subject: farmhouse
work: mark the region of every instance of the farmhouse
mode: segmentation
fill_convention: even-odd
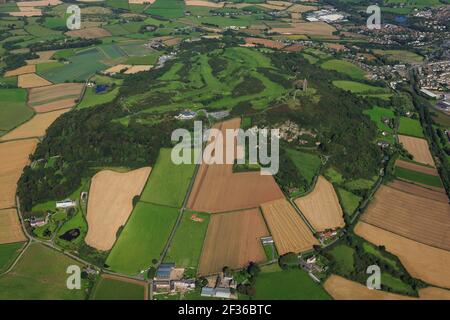
[[[45,225],[48,223],[48,219],[50,215],[51,214],[48,214],[44,217],[31,217],[30,220],[30,226],[34,228],[35,227],[40,227]]]
[[[56,208],[59,209],[63,209],[76,207],[77,204],[76,201],[68,199],[60,201],[58,201],[56,203]]]
[[[182,112],[179,115],[175,116],[176,119],[181,120],[190,120],[194,118],[195,118],[196,114],[197,113],[189,110],[187,110]]]
[[[161,263],[156,272],[155,276],[153,280],[153,284],[154,290],[158,290],[171,291],[173,292],[178,291],[183,291],[195,289],[195,279],[183,279],[185,268],[176,268],[174,263]]]

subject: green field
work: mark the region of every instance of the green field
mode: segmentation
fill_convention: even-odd
[[[346,75],[352,78],[357,80],[361,80],[364,79],[365,73],[361,68],[350,62],[342,60],[334,59],[324,62],[321,66],[321,67],[327,70],[333,70]]]
[[[352,93],[361,94],[377,94],[384,93],[388,91],[388,89],[380,87],[373,86],[358,82],[352,81],[340,80],[336,80],[331,83],[337,87],[344,90],[351,91]]]
[[[11,272],[4,276],[0,277],[0,299],[41,300],[46,300],[51,299],[60,300],[85,299],[85,290],[71,290],[67,289],[66,283],[68,275],[65,270],[71,265],[79,265],[79,263],[56,251],[40,244],[32,244],[26,251],[18,263]],[[86,283],[82,280],[82,286],[85,287]]]
[[[127,0],[106,0],[106,3],[107,5],[117,9],[124,9],[128,10],[129,9],[129,5]]]
[[[308,185],[312,183],[314,178],[318,173],[318,171],[321,165],[321,161],[319,156],[310,153],[302,152],[298,150],[292,149],[285,149],[289,157],[294,163],[297,169],[300,173],[308,182]]]
[[[381,260],[388,265],[398,270],[400,268],[399,267],[396,261],[387,257],[377,248],[373,245],[365,241],[363,243],[363,247],[364,251],[371,254],[375,256]]]
[[[24,245],[24,242],[16,242],[18,243],[1,244],[0,247],[0,274],[8,269],[14,260],[18,255],[19,254],[21,249]]]
[[[118,95],[119,91],[119,87],[114,88],[114,89],[104,93],[98,93],[98,95],[95,91],[95,88],[87,88],[83,97],[82,101],[78,104],[77,109],[81,109],[91,107],[112,101]]]
[[[435,187],[442,187],[442,183],[439,177],[440,176],[434,176],[400,167],[395,167],[395,175],[400,178],[403,179]]]
[[[390,274],[382,272],[381,277],[381,286],[385,286],[390,288],[397,293],[404,294],[414,294],[415,292],[412,287],[404,282],[400,279],[395,277]]]
[[[424,137],[422,128],[419,120],[409,118],[405,117],[400,117],[400,121],[399,128],[398,130],[399,134],[407,135],[417,137]]]
[[[26,121],[32,117],[34,113],[32,109],[28,107],[26,103],[27,99],[27,90],[23,89],[0,89],[0,130],[4,131],[8,131],[16,127],[22,123]]]
[[[353,256],[354,252],[353,248],[352,248],[346,245],[340,244],[332,248],[329,252],[334,258],[337,264],[337,266],[339,273],[345,275],[349,275],[354,269],[354,258]]]
[[[168,19],[181,18],[184,14],[184,0],[157,0],[145,10],[145,13],[161,17]]]
[[[47,37],[51,36],[55,38],[62,36],[62,32],[61,31],[57,31],[41,26],[40,25],[36,23],[32,23],[25,26],[24,29],[30,34],[37,37]]]
[[[100,276],[93,288],[89,298],[91,300],[144,300],[144,286],[138,284],[101,277]]]
[[[396,60],[407,63],[418,63],[422,62],[424,58],[420,55],[417,54],[413,52],[402,50],[373,50],[375,54],[381,55],[385,55],[387,56],[389,60],[393,60],[396,61]]]
[[[182,222],[177,229],[170,248],[165,259],[168,262],[175,262],[177,266],[190,267],[197,267],[201,252],[209,221],[210,215],[205,213],[194,213],[200,218],[205,220],[201,222],[192,221],[191,217],[194,212],[186,211],[183,214]]]
[[[391,119],[395,117],[393,110],[387,108],[377,107],[373,107],[372,109],[368,110],[364,110],[364,114],[368,115],[371,119],[377,126],[379,130],[388,132],[392,133],[393,129],[383,122],[382,119],[387,119],[387,118]]]
[[[273,299],[282,300],[326,300],[331,299],[327,292],[318,284],[312,280],[304,270],[300,269],[290,269],[285,271],[271,269],[270,267],[266,273],[264,266],[261,273],[257,277],[255,287],[256,293],[254,297],[255,300],[269,300]]]
[[[139,202],[134,209],[129,220],[124,228],[105,263],[114,271],[131,275],[137,274],[150,267],[153,259],[159,259],[171,231],[178,215],[178,209],[141,202]]]
[[[346,190],[341,188],[337,188],[337,193],[339,197],[341,205],[345,213],[350,216],[353,215],[353,214],[358,207],[360,202],[362,199],[361,197],[354,194]]]
[[[171,206],[180,208],[184,199],[192,176],[195,168],[195,164],[185,164],[177,165],[172,162],[171,157],[171,153],[172,149],[161,149],[157,160],[153,168],[148,181],[142,193],[141,198],[142,201]]]

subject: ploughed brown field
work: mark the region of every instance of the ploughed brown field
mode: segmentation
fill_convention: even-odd
[[[34,73],[29,73],[27,74],[23,74],[18,76],[18,87],[23,88],[33,88],[51,85],[52,83]]]
[[[324,22],[302,22],[298,23],[292,23],[292,27],[282,28],[273,28],[271,31],[286,35],[290,34],[294,35],[297,34],[302,34],[320,36],[331,36],[332,32],[336,30],[334,27]]]
[[[36,65],[26,65],[16,69],[5,72],[5,77],[9,77],[21,75],[23,74],[34,73],[36,69],[35,66]]]
[[[413,156],[414,161],[433,166],[434,168],[435,164],[433,158],[430,152],[427,140],[419,138],[408,136],[402,135],[398,135],[399,139],[399,142],[403,144],[404,148]]]
[[[132,200],[134,196],[140,195],[150,173],[151,167],[145,167],[125,173],[121,173],[108,170],[103,170],[97,173],[92,179],[89,193],[89,197],[87,213],[88,232],[84,241],[90,246],[99,250],[106,251],[111,249],[115,242],[118,229],[126,223],[133,209]]]
[[[31,139],[27,140],[15,141],[0,143],[0,209],[14,207],[15,205],[15,197],[17,186],[17,182],[21,175],[23,168],[29,163],[29,155],[33,153],[37,144],[37,139]]]
[[[277,41],[266,39],[260,38],[246,37],[245,40],[246,44],[251,45],[262,45],[266,47],[272,48],[279,49],[283,48],[285,46],[284,43]]]
[[[22,230],[18,215],[18,214],[15,208],[5,209],[0,210],[0,244],[11,243],[25,241],[26,238]]]
[[[54,50],[50,50],[48,51],[43,51],[37,52],[39,58],[28,60],[25,61],[28,62],[26,63],[36,65],[34,64],[42,63],[46,62],[51,61],[51,58],[55,52]]]
[[[226,266],[235,269],[246,266],[250,262],[264,262],[266,259],[265,253],[259,238],[270,235],[259,210],[256,208],[241,211],[211,215],[205,240],[202,251],[198,269],[198,274],[203,275],[213,274],[221,271]]]
[[[4,141],[17,139],[21,139],[35,137],[40,137],[44,136],[47,129],[58,117],[70,109],[63,109],[56,111],[50,112],[37,114],[31,119],[27,122],[16,128],[0,138],[0,141]]]
[[[397,256],[407,270],[413,277],[421,279],[430,284],[446,288],[450,288],[450,252],[445,250],[429,246],[382,229],[363,222],[358,222],[355,228],[355,233],[376,245],[381,245],[385,246],[386,250]]]
[[[83,88],[83,84],[79,83],[62,83],[38,88],[34,88],[29,90],[29,99],[28,104],[32,107],[38,112],[46,112],[61,109],[73,107],[76,103],[76,99],[79,98]]]
[[[323,177],[319,176],[313,191],[305,196],[295,199],[296,204],[306,218],[311,224],[316,231],[324,231],[327,229],[334,229],[338,227],[343,227],[345,224],[343,217],[343,212],[341,208],[335,191],[332,184]]]
[[[87,28],[78,30],[72,30],[65,33],[67,36],[76,37],[80,37],[86,39],[90,39],[106,37],[111,36],[111,33],[105,29],[98,27],[91,27]]]
[[[421,197],[382,185],[375,195],[375,198],[361,217],[361,221],[425,244],[445,250],[450,250],[450,204]]]
[[[282,255],[289,252],[293,252],[297,253],[307,251],[313,248],[313,245],[319,244],[318,240],[313,235],[311,231],[306,224],[292,206],[286,199],[281,199],[262,204],[261,207],[264,217],[275,243],[278,253]]]
[[[435,176],[439,176],[439,175],[436,169],[420,165],[410,162],[398,159],[395,164],[396,166],[414,171],[420,172],[426,174]]]
[[[389,187],[414,195],[428,199],[446,203],[450,202],[445,192],[445,189],[441,188],[440,191],[426,187],[419,186],[415,184],[410,183],[399,180],[395,180],[389,184]]]
[[[316,6],[312,6],[297,4],[295,4],[291,6],[287,9],[287,11],[295,13],[301,13],[309,11],[316,10],[317,8]]]
[[[284,198],[284,195],[272,176],[268,175],[261,175],[260,172],[250,172],[232,173],[233,164],[210,164],[202,163],[200,167],[189,198],[188,207],[194,211],[216,213],[258,207],[261,203]],[[225,138],[225,129],[237,129],[240,125],[240,119],[232,119],[219,124],[215,127],[221,130]]]

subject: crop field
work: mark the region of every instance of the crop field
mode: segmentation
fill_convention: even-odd
[[[389,184],[389,187],[408,193],[418,196],[426,198],[432,200],[439,201],[444,203],[448,203],[448,199],[446,194],[444,190],[439,191],[426,188],[413,184],[405,182],[399,180],[395,180]]]
[[[245,267],[250,262],[265,262],[266,256],[259,238],[270,235],[268,231],[259,209],[250,209],[242,211],[211,215],[210,221],[206,235],[205,242],[202,251],[197,274],[206,275],[217,273],[227,266],[233,269]]]
[[[79,265],[79,263],[60,253],[41,244],[32,244],[26,251],[12,271],[6,275],[0,277],[0,299],[5,300],[13,299],[26,300],[82,300],[86,297],[84,290],[86,285],[84,280],[82,280],[82,290],[68,290],[66,284],[68,274],[66,272],[68,266],[73,265]]]
[[[110,32],[102,28],[98,27],[91,27],[87,28],[78,30],[72,30],[65,33],[67,36],[74,37],[80,37],[86,39],[90,39],[107,37],[112,36]]]
[[[430,186],[438,188],[442,188],[443,186],[439,176],[437,175],[429,175],[429,174],[412,170],[401,167],[396,167],[394,171],[394,175],[395,174],[397,178],[406,180],[424,185]]]
[[[261,272],[257,277],[255,288],[256,293],[254,299],[259,300],[270,300],[275,298],[281,300],[327,300],[331,299],[330,297],[320,284],[316,283],[303,269],[295,269],[283,270],[279,269],[265,271],[265,267],[263,267]],[[266,266],[272,269],[271,266]]]
[[[362,199],[363,198],[359,196],[342,188],[338,188],[337,191],[338,196],[342,207],[344,212],[349,216],[353,215],[353,214],[359,205],[359,204]]]
[[[299,22],[297,23],[292,23],[290,27],[278,27],[272,28],[272,31],[275,32],[286,35],[290,35],[303,34],[314,36],[331,36],[333,31],[337,30],[332,26],[324,22]]]
[[[22,89],[0,89],[0,101],[2,102],[0,105],[0,130],[4,131],[8,131],[12,129],[31,118],[33,115],[33,110],[26,105],[27,94],[26,90]]]
[[[21,250],[24,246],[24,242],[18,242],[14,243],[2,244],[0,246],[0,273],[1,273],[7,270],[13,262],[14,260],[19,254]]]
[[[395,166],[398,167],[418,172],[434,176],[439,176],[439,175],[436,169],[426,166],[417,164],[413,162],[412,162],[399,159],[395,162]]]
[[[425,244],[446,250],[450,250],[450,207],[446,204],[441,202],[423,198],[385,186],[381,186],[377,192],[374,199],[362,217],[361,220],[367,223],[408,238]],[[391,214],[395,211],[395,215]]]
[[[171,157],[172,149],[165,149],[161,149],[157,160],[147,183],[141,195],[141,200],[148,202],[176,207],[181,207],[183,201],[185,197],[192,176],[195,168],[195,164],[185,164],[177,165],[172,162]]]
[[[430,152],[427,140],[419,138],[402,135],[398,135],[399,142],[403,144],[404,148],[413,156],[413,160],[417,162],[432,166],[435,166],[433,158]]]
[[[34,73],[36,69],[35,65],[26,65],[16,69],[5,72],[4,76],[7,77],[17,76],[20,75],[30,73]]]
[[[324,231],[327,229],[333,229],[344,226],[343,213],[341,208],[335,191],[332,184],[323,177],[319,175],[314,190],[305,196],[296,199],[295,202],[307,219],[317,231]]]
[[[219,3],[209,1],[195,0],[184,0],[186,6],[203,6],[213,8],[222,8],[224,5],[224,3],[217,2]]]
[[[281,42],[268,39],[260,38],[255,38],[249,37],[244,39],[247,45],[262,45],[266,47],[277,49],[280,49],[284,47],[285,45]]]
[[[121,173],[108,170],[103,170],[97,173],[92,179],[89,194],[90,194],[87,211],[87,219],[89,228],[85,241],[90,246],[103,251],[110,250],[116,241],[116,234],[120,227],[125,225],[133,209],[132,201],[134,196],[140,195],[150,173],[151,167],[145,167],[125,173]]]
[[[387,251],[397,256],[410,274],[414,277],[421,279],[431,284],[442,287],[450,288],[450,268],[447,267],[450,263],[450,252],[423,244],[363,222],[359,222],[355,229],[355,233],[378,246],[383,244]]]
[[[28,73],[30,74],[23,74],[18,76],[18,87],[23,88],[32,88],[46,86],[51,85],[52,83],[43,78],[38,75],[33,73]]]
[[[261,207],[264,217],[275,243],[277,250],[280,255],[290,252],[295,252],[295,253],[307,251],[312,249],[314,245],[318,244],[318,240],[313,235],[311,231],[289,202],[285,199],[278,200],[262,204]]]
[[[123,278],[123,280],[118,280],[122,278],[119,278],[104,274],[97,281],[93,288],[89,298],[91,300],[144,300],[145,294],[146,286],[145,282]]]
[[[174,237],[165,259],[168,262],[175,262],[177,266],[190,267],[196,268],[198,264],[202,248],[209,223],[210,215],[206,213],[200,213],[184,211],[181,223],[177,229]]]
[[[171,231],[178,216],[178,209],[174,208],[156,205],[140,201],[135,207],[129,219],[107,259],[106,264],[114,271],[131,275],[136,275],[142,270],[147,269],[152,263],[152,259],[159,259]]]
[[[178,18],[182,17],[184,14],[184,0],[157,0],[152,4],[151,4],[149,8],[145,10],[145,13],[169,19]]]
[[[357,80],[361,80],[364,79],[365,73],[361,68],[354,64],[350,62],[343,60],[333,59],[325,62],[321,65],[321,67],[327,70],[333,70],[346,75],[352,78]]]
[[[5,135],[0,138],[0,141],[28,138],[35,137],[40,137],[44,136],[46,130],[59,116],[68,111],[68,109],[61,110],[45,113],[35,115],[32,119],[18,127],[14,129]]]
[[[420,138],[424,137],[423,130],[422,128],[419,120],[407,118],[408,117],[400,117],[400,121],[399,128],[398,130],[399,134],[411,136]]]
[[[396,60],[408,63],[418,63],[422,62],[424,58],[420,55],[417,54],[413,52],[402,50],[373,50],[374,53],[378,55],[385,55],[391,60]]]
[[[0,167],[0,209],[14,207],[15,205],[15,198],[17,183],[21,175],[23,169],[29,161],[29,155],[33,153],[37,143],[36,139],[29,139],[31,140],[16,141],[0,143],[0,160],[1,158]]]
[[[43,63],[51,61],[52,56],[56,53],[55,52],[54,50],[48,50],[50,51],[45,51],[37,52],[39,58],[34,59],[30,60],[26,60],[27,63],[33,65],[40,64],[38,63]]]
[[[307,181],[310,185],[312,183],[314,178],[318,173],[319,169],[321,165],[321,161],[318,155],[304,152],[294,149],[285,149],[289,157],[294,163],[297,169],[300,173]]]
[[[192,189],[188,203],[188,208],[201,212],[223,212],[249,208],[258,207],[261,203],[284,198],[284,195],[272,176],[268,175],[261,175],[260,172],[247,172],[233,173],[233,164],[206,164],[201,164]],[[236,118],[221,123],[215,127],[222,130],[223,136],[225,136],[226,129],[236,129],[240,127],[240,119]],[[223,149],[226,150],[225,142]]]
[[[37,88],[30,89],[29,94],[29,99],[28,104],[37,112],[45,112],[72,107],[76,104],[76,100],[80,97],[80,95],[84,84],[78,83],[64,83],[54,85]]]
[[[0,210],[0,244],[11,243],[25,241],[26,238],[22,230],[18,215],[18,214],[15,208],[5,209]]]

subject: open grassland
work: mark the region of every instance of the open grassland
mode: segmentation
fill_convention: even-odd
[[[88,203],[87,218],[89,228],[85,241],[89,245],[99,250],[107,251],[111,249],[116,240],[116,234],[120,227],[125,225],[133,209],[132,201],[134,196],[140,195],[150,173],[151,167],[145,167],[125,173],[121,173],[108,170],[104,170],[99,172],[92,178],[90,190],[90,195]]]
[[[442,188],[443,186],[439,176],[437,175],[429,175],[429,174],[412,170],[401,167],[396,167],[394,173],[396,177],[401,179],[406,180],[413,182],[416,182],[422,185],[426,185],[438,188]]]
[[[96,93],[94,88],[87,88],[81,101],[77,106],[77,109],[80,109],[92,107],[102,104],[110,102],[115,99],[119,92],[119,87],[117,87],[105,93]]]
[[[64,109],[60,110],[46,113],[36,114],[32,119],[18,127],[14,129],[5,135],[0,138],[0,141],[3,141],[36,137],[40,137],[44,136],[46,130],[59,116],[68,111],[68,109]]]
[[[181,207],[183,201],[185,197],[190,181],[195,169],[195,164],[185,164],[177,165],[172,162],[171,157],[172,149],[161,149],[159,155],[149,179],[142,193],[141,200],[158,204],[176,207]]]
[[[4,131],[8,131],[16,127],[20,124],[26,121],[32,117],[33,111],[26,105],[27,94],[26,90],[22,89],[0,89],[0,130]]]
[[[317,174],[321,165],[321,161],[318,155],[304,152],[294,149],[285,149],[289,157],[294,163],[297,169],[300,173],[307,181],[310,185],[312,183],[314,178]]]
[[[79,83],[62,83],[64,84],[59,84],[48,86],[38,88],[30,89],[29,94],[29,99],[28,104],[32,107],[38,112],[45,112],[68,108],[72,107],[76,104],[76,100],[79,99],[81,92],[83,88],[83,84]]]
[[[341,274],[350,275],[354,270],[354,249],[344,244],[339,244],[341,245],[334,246],[329,252],[333,257],[338,266],[339,272]]]
[[[233,269],[245,267],[250,262],[265,262],[266,256],[259,238],[270,235],[268,231],[259,209],[250,209],[248,210],[212,215],[208,227],[199,265],[198,272],[201,275],[207,275],[217,273],[227,266]]]
[[[314,245],[318,244],[318,240],[313,235],[308,227],[289,202],[285,199],[278,200],[262,204],[261,207],[264,217],[275,243],[278,253],[281,255],[291,252],[297,253],[307,251],[312,249]]]
[[[421,126],[420,121],[415,119],[411,119],[406,117],[400,117],[400,122],[398,130],[399,134],[417,137],[421,138],[424,137],[423,130]]]
[[[383,244],[387,251],[397,256],[410,274],[414,277],[421,279],[431,284],[442,287],[450,288],[450,268],[447,267],[450,263],[450,252],[423,244],[406,238],[396,234],[363,222],[359,222],[355,229],[355,233],[378,246]]]
[[[1,143],[0,144],[0,209],[9,208],[15,206],[15,197],[17,186],[17,182],[21,175],[23,169],[29,161],[29,155],[34,152],[37,142],[34,138],[29,140],[16,141]]]
[[[93,288],[89,298],[91,300],[143,300],[145,295],[145,291],[147,288],[145,282],[141,282],[136,280],[126,279],[120,280],[120,278],[107,275],[103,275],[99,277],[99,278]]]
[[[393,132],[393,129],[385,123],[382,121],[384,120],[396,118],[392,109],[384,108],[375,106],[371,109],[362,111],[364,114],[368,115],[371,119],[377,126],[379,130],[391,133]]]
[[[430,152],[427,140],[419,138],[402,135],[398,135],[399,142],[403,144],[403,147],[413,156],[413,160],[417,162],[432,166],[435,166],[433,158]]]
[[[403,192],[409,193],[413,195],[421,197],[432,200],[439,201],[444,203],[448,203],[448,198],[443,188],[441,191],[433,190],[424,187],[409,183],[398,180],[395,180],[389,184],[389,188],[394,188]]]
[[[111,270],[127,274],[134,275],[138,274],[142,270],[147,269],[151,264],[153,259],[159,260],[161,254],[178,215],[178,209],[141,202],[139,202],[135,207],[125,227],[121,233],[118,239],[106,261]]]
[[[190,267],[196,268],[198,264],[205,237],[209,225],[210,215],[206,213],[197,213],[188,211],[184,211],[181,223],[177,229],[174,237],[165,259],[167,262],[175,262],[177,266]]]
[[[363,198],[359,196],[342,188],[338,188],[337,191],[338,196],[342,207],[344,212],[348,215],[351,216],[355,211],[358,207],[362,199]]]
[[[11,243],[25,241],[26,238],[22,230],[21,224],[19,220],[18,214],[15,208],[5,209],[0,210],[0,244]]]
[[[241,209],[257,207],[262,203],[278,199],[284,198],[283,194],[272,176],[266,175],[261,175],[260,172],[249,172],[233,173],[233,164],[211,164],[201,163],[188,203],[188,208],[196,211],[205,212],[218,212],[233,211]],[[214,127],[222,131],[223,136],[225,136],[226,129],[236,129],[240,127],[240,119],[238,118],[220,123]],[[211,143],[207,146],[212,150],[216,150],[216,146]],[[222,149],[226,150],[225,142]]]
[[[32,88],[46,86],[51,85],[52,83],[41,77],[33,73],[28,73],[30,74],[23,74],[18,76],[18,87],[23,88]]]
[[[352,93],[361,94],[380,94],[385,93],[390,91],[386,88],[369,85],[362,83],[353,81],[341,80],[336,80],[331,83],[337,87],[344,90],[351,91]]]
[[[147,8],[144,12],[149,14],[162,17],[168,19],[181,18],[184,14],[184,0],[157,0]]]
[[[352,78],[357,80],[361,80],[364,79],[365,73],[361,68],[350,62],[342,60],[334,59],[324,62],[321,66],[322,68],[328,70],[333,70],[346,75]]]
[[[295,202],[298,207],[314,228],[317,231],[324,231],[327,229],[333,229],[344,226],[343,213],[341,208],[335,191],[332,184],[323,177],[319,176],[313,191],[305,196],[296,199]]]
[[[82,279],[82,290],[69,290],[66,285],[67,277],[66,269],[71,265],[79,265],[79,263],[56,251],[40,244],[32,244],[26,251],[12,271],[6,275],[0,277],[0,299],[37,300],[81,300],[85,298],[85,284]]]
[[[0,274],[7,270],[19,254],[21,250],[24,246],[24,242],[17,242],[15,243],[1,244],[0,247]]]
[[[278,270],[270,270],[266,272],[264,266],[261,273],[257,277],[255,287],[256,294],[254,298],[257,300],[269,300],[273,299],[282,300],[328,300],[330,297],[320,284],[316,283],[303,269],[291,269],[283,271],[278,268]]]
[[[383,229],[422,243],[446,250],[450,250],[450,209],[449,205],[441,202],[423,198],[385,186],[381,186],[377,192],[375,198],[360,220]]]

